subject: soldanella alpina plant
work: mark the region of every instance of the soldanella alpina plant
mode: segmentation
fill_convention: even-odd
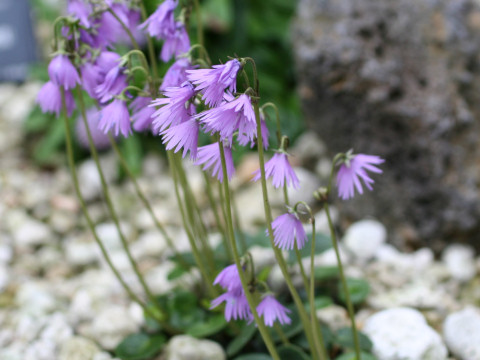
[[[50,80],[41,89],[37,100],[42,110],[60,115],[65,123],[67,154],[75,188],[90,229],[112,271],[132,299],[143,307],[146,318],[144,332],[128,338],[117,347],[117,356],[126,359],[148,359],[161,349],[167,337],[184,332],[199,337],[210,337],[224,344],[230,359],[241,353],[240,359],[267,359],[267,354],[274,359],[313,359],[324,360],[337,356],[343,359],[370,359],[371,342],[356,330],[354,310],[351,281],[345,278],[329,206],[336,185],[340,199],[347,200],[363,192],[363,186],[371,190],[374,181],[368,173],[382,173],[378,167],[383,161],[379,156],[355,154],[350,150],[333,158],[329,184],[314,193],[326,214],[330,229],[330,238],[316,234],[314,214],[305,202],[289,204],[289,189],[299,187],[300,181],[290,163],[289,140],[282,132],[276,106],[272,103],[262,103],[259,80],[254,59],[247,57],[226,57],[224,63],[212,64],[203,40],[201,9],[198,0],[165,0],[149,15],[142,0],[69,0],[66,14],[54,23],[53,53],[48,69]],[[196,290],[178,289],[160,297],[152,293],[131,253],[98,158],[98,149],[107,136],[125,172],[133,183],[135,191],[171,250],[177,267],[172,277],[196,267],[202,276]],[[147,195],[139,187],[116,143],[117,138],[134,136],[147,131],[152,132],[165,149],[179,210],[190,245],[190,253],[179,252],[174,240],[154,214]],[[282,294],[273,292],[267,280],[269,269],[257,268],[248,249],[249,242],[235,220],[237,214],[230,182],[235,175],[233,155],[240,147],[247,147],[258,153],[259,168],[251,177],[262,189],[266,229],[256,238],[268,241],[288,290]],[[141,294],[134,292],[116,268],[95,228],[95,221],[89,213],[81,192],[75,166],[70,125],[74,113],[78,113],[83,122],[82,131],[98,170],[106,204],[128,258],[143,289]],[[338,299],[346,304],[352,327],[334,334],[316,319],[316,309],[331,300],[325,296],[328,292],[321,282],[329,277],[339,283]],[[205,176],[205,187],[216,222],[215,228],[208,227],[190,185],[184,158],[201,168]],[[314,257],[320,250],[319,242],[333,246],[339,265],[325,277],[325,270],[315,266]],[[266,183],[283,192],[285,205],[283,213],[273,220]],[[209,233],[215,231],[222,233],[223,242],[215,249],[209,243]],[[302,286],[296,286],[292,278],[295,271],[300,271]],[[170,65],[165,73],[159,74],[159,61]],[[192,44],[189,34],[191,27],[196,30],[196,43]],[[310,256],[309,271],[305,269],[302,257]],[[307,235],[304,221],[310,222],[311,230]],[[269,137],[273,129],[277,135],[276,140]],[[270,122],[272,113],[276,121]]]

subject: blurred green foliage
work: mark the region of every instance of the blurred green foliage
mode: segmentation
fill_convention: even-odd
[[[202,20],[205,37],[205,45],[214,64],[227,61],[229,56],[253,57],[257,65],[260,83],[261,103],[274,102],[280,110],[282,129],[293,141],[304,129],[304,123],[301,118],[299,102],[295,89],[294,65],[290,41],[290,22],[295,10],[295,2],[288,0],[200,0]],[[64,130],[54,116],[42,114],[36,107],[27,119],[25,128],[28,146],[33,159],[39,164],[45,166],[56,166],[62,157],[57,156],[64,150]],[[134,173],[138,173],[141,168],[141,159],[148,150],[162,151],[159,140],[148,133],[120,140],[120,146]],[[30,0],[38,23],[52,23],[59,14],[59,8],[43,0]],[[32,67],[31,77],[43,81],[47,81],[47,59],[42,63]],[[275,133],[275,116],[271,108],[268,112],[272,148],[276,147]],[[195,13],[191,12],[189,20],[192,43],[196,43],[197,26]],[[157,0],[144,0],[148,13],[153,12],[161,1]],[[88,152],[76,147],[76,159],[88,157]],[[235,154],[236,163],[248,149],[237,147]],[[164,75],[170,64],[160,64],[160,73]],[[181,0],[181,5],[193,6],[191,0]],[[157,41],[156,49],[159,53],[161,44]],[[71,118],[75,119],[79,116],[76,110]]]

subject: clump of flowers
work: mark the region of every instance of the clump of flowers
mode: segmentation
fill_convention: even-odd
[[[176,0],[164,0],[148,18],[142,1],[92,1],[70,0],[67,7],[69,14],[57,23],[54,54],[48,69],[50,80],[41,88],[37,99],[42,111],[60,114],[63,108],[67,139],[67,147],[74,183],[78,185],[73,159],[68,122],[77,105],[84,125],[83,141],[104,142],[108,134],[125,138],[148,130],[158,137],[158,143],[163,144],[175,183],[175,192],[195,263],[203,278],[202,295],[210,300],[210,311],[223,306],[225,321],[244,320],[255,323],[268,350],[275,360],[279,357],[268,327],[292,324],[292,307],[283,305],[278,299],[292,299],[314,359],[327,359],[314,309],[315,300],[314,258],[315,242],[315,218],[306,203],[289,204],[288,190],[300,188],[300,181],[290,163],[287,136],[279,136],[278,145],[269,160],[265,162],[265,153],[269,148],[269,124],[265,112],[266,103],[262,107],[255,62],[250,58],[231,58],[223,64],[212,65],[203,44],[191,45],[186,12]],[[233,209],[230,182],[235,174],[233,155],[239,146],[257,150],[260,167],[253,175],[253,180],[261,183],[267,236],[288,289],[288,294],[276,297],[256,270],[253,259],[245,248],[240,251],[233,219]],[[378,166],[385,161],[376,155],[354,154],[350,151],[334,158],[331,179],[336,175],[339,198],[346,200],[363,191],[362,183],[371,191],[374,181],[367,172],[382,173]],[[216,226],[224,236],[224,253],[228,253],[228,264],[215,278],[215,274],[226,262],[217,262],[208,241],[207,228],[200,207],[192,193],[183,163],[187,153],[192,163],[208,174],[205,186],[215,215]],[[135,294],[116,269],[96,232],[87,207],[83,206],[91,230],[119,281],[132,298],[142,306],[146,314],[160,323],[161,327],[171,334],[179,332],[169,321],[166,305],[155,298],[137,266],[120,227],[116,224],[118,233],[136,275],[148,299],[148,303]],[[312,226],[310,276],[307,280],[298,251],[310,245],[299,211],[300,205],[306,208],[309,222]],[[273,219],[266,184],[270,178],[274,189],[283,189],[286,212]],[[290,269],[282,251],[295,251],[304,280],[303,299],[292,280]],[[177,258],[182,259],[167,231],[155,217],[147,198],[136,185],[136,190]],[[345,291],[355,339],[359,340],[340,260],[340,277]],[[331,180],[327,187],[317,192],[332,226],[327,201],[332,187]],[[107,187],[102,181],[104,195],[111,215],[117,218]],[[86,112],[83,91],[91,97],[96,110]],[[163,77],[159,75],[158,59],[166,63],[174,59]],[[217,181],[220,203],[216,205],[211,183]],[[129,44],[133,49],[118,54],[117,44]],[[335,230],[331,227],[332,243],[339,259]],[[157,52],[152,38],[163,41],[161,50]],[[193,57],[195,47],[202,48],[203,56]],[[146,57],[140,45],[146,43],[150,53]],[[128,175],[128,168],[121,153],[117,151]],[[134,79],[136,72],[143,74],[142,80]],[[283,134],[278,120],[276,133]],[[254,79],[254,87],[249,86],[249,76]],[[103,177],[102,167],[98,164],[98,173]],[[83,196],[76,185],[78,196]],[[239,79],[246,79],[243,85]]]

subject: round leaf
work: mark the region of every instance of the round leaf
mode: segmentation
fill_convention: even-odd
[[[199,338],[206,337],[217,333],[225,327],[227,323],[223,314],[212,316],[208,318],[206,322],[199,322],[194,324],[187,330],[187,334]]]
[[[370,289],[368,282],[362,279],[347,278],[347,286],[350,296],[351,302],[354,304],[359,304],[364,302],[369,293]],[[339,291],[338,294],[341,301],[345,303],[345,296],[342,285],[339,281],[338,287]]]
[[[156,355],[162,348],[166,340],[164,336],[160,334],[151,336],[143,333],[138,333],[127,336],[116,348],[115,351],[116,356],[124,360],[141,360],[148,359]]]
[[[253,325],[245,325],[242,329],[240,333],[231,341],[227,347],[226,351],[228,356],[230,357],[238,353],[252,338],[256,332],[258,328]]]

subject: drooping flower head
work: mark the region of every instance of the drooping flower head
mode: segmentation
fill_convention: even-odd
[[[218,142],[212,144],[203,146],[198,148],[197,159],[194,165],[200,165],[204,164],[203,170],[211,169],[212,176],[217,178],[221,182],[223,182],[223,172],[221,160],[221,156]],[[232,151],[231,147],[222,145],[224,149],[225,160],[226,164],[227,176],[230,181],[235,171],[233,160]]]
[[[100,76],[99,85],[94,89],[98,100],[102,103],[107,102],[113,98],[113,96],[121,94],[127,85],[127,78],[123,71],[121,64],[121,56],[113,52],[102,52],[97,60],[97,64]]]
[[[291,213],[286,213],[279,216],[272,222],[272,226],[274,238],[274,244],[279,248],[283,250],[293,250],[295,247],[295,239],[298,250],[299,249],[303,248],[307,240],[307,237],[305,231],[301,222],[295,214]]]
[[[58,86],[62,86],[65,90],[69,90],[75,88],[76,84],[80,82],[80,77],[79,79],[78,73],[74,66],[71,62],[68,56],[60,54],[54,57],[51,61],[48,67],[48,71],[51,81]]]
[[[261,125],[262,141],[264,150],[267,150],[269,147],[269,130],[267,126],[265,121],[261,114]],[[243,133],[239,133],[237,136],[237,140],[239,144],[239,145],[244,146],[248,145],[250,142],[250,145],[251,149],[255,145],[255,141],[254,141],[247,136],[247,135]],[[256,135],[256,130],[255,133]]]
[[[242,290],[242,286],[238,270],[236,264],[233,264],[226,267],[218,274],[213,283],[214,285],[218,285],[222,286],[225,290],[236,293]],[[219,144],[214,144],[217,145]]]
[[[249,95],[243,94],[236,98],[228,94],[227,95],[223,103],[219,106],[208,110],[201,113],[196,116],[204,126],[204,130],[213,134],[218,132],[221,140],[227,140],[231,143],[235,132],[237,131],[244,136],[251,140],[256,136],[256,126],[255,115]]]
[[[133,100],[130,105],[130,109],[132,114],[133,129],[138,132],[141,132],[151,128],[152,122],[153,120],[152,116],[155,111],[153,107],[148,106],[152,100],[150,97],[145,97],[139,96]]]
[[[145,22],[140,25],[140,28],[145,29],[148,34],[152,37],[165,40],[167,37],[175,32],[175,26],[174,11],[177,6],[177,1],[173,0],[165,0],[149,18],[147,18]]]
[[[203,99],[208,106],[213,107],[218,106],[223,100],[225,90],[229,90],[232,94],[236,92],[236,80],[238,72],[241,68],[241,64],[237,59],[233,59],[222,65],[214,65],[212,69],[207,69],[187,70],[187,78],[196,86],[196,90],[201,92],[203,95]]]
[[[299,180],[289,162],[286,153],[282,152],[277,152],[265,165],[265,170],[266,178],[272,177],[272,183],[275,188],[279,188],[284,186],[285,184],[294,188],[298,188],[299,184]],[[260,169],[254,173],[253,181],[258,181],[261,177]]]
[[[155,133],[160,133],[170,126],[174,126],[189,120],[194,114],[194,107],[190,106],[186,106],[186,103],[191,100],[195,93],[192,83],[184,82],[180,87],[168,87],[163,93],[166,98],[159,98],[153,101],[150,106],[153,107],[159,106],[161,107],[152,114],[153,120],[153,129]]]
[[[37,96],[36,101],[40,106],[42,112],[47,113],[55,113],[58,117],[62,109],[62,101],[61,92],[59,86],[55,84],[51,81],[49,81],[43,85],[39,92]],[[68,115],[70,116],[75,108],[75,104],[74,99],[70,91],[65,91],[65,101]]]
[[[69,0],[67,6],[67,13],[78,19],[79,19],[80,24],[86,28],[91,28],[91,22],[89,18],[92,12],[91,4],[82,0]]]
[[[225,310],[225,318],[228,322],[233,318],[234,320],[238,320],[242,319],[249,320],[253,318],[253,316],[249,307],[248,302],[244,293],[227,292],[212,300],[211,309],[216,307],[224,302],[226,303]]]
[[[167,71],[164,77],[161,85],[160,90],[165,90],[169,87],[175,87],[179,86],[187,80],[187,76],[186,71],[194,69],[189,59],[181,57],[176,60],[170,67]]]
[[[114,136],[118,136],[120,132],[124,137],[128,137],[131,134],[130,117],[126,103],[122,100],[118,99],[114,99],[111,103],[106,106],[101,110],[100,121],[98,126],[106,133],[113,129]]]
[[[86,117],[92,139],[94,145],[97,150],[101,150],[109,148],[111,145],[108,134],[106,134],[98,128],[100,117],[100,112],[95,108],[91,108],[86,111]],[[86,128],[85,123],[81,115],[80,115],[77,120],[75,128],[76,128],[76,133],[75,131],[76,138],[81,146],[86,149],[90,149],[89,141]]]
[[[177,56],[185,53],[189,51],[190,47],[190,40],[184,24],[180,22],[176,22],[176,27],[174,32],[166,37],[162,49],[160,57],[162,61],[167,62],[174,56]]]
[[[380,169],[375,166],[383,163],[385,161],[378,156],[361,154],[352,154],[350,150],[346,155],[345,161],[341,164],[337,174],[337,184],[339,197],[345,200],[353,197],[355,193],[355,188],[359,194],[363,194],[362,182],[359,180],[362,179],[364,184],[370,190],[374,189],[371,186],[375,181],[369,177],[366,170],[376,173],[383,173]]]
[[[162,141],[166,146],[166,150],[170,150],[174,149],[175,153],[183,148],[183,152],[182,157],[185,157],[188,151],[190,152],[190,157],[192,160],[196,159],[198,142],[199,125],[196,119],[193,118],[180,124],[169,128],[161,133],[163,137],[162,136]]]
[[[256,308],[259,316],[262,317],[266,326],[272,327],[275,321],[278,320],[281,325],[290,324],[291,320],[287,314],[291,312],[290,310],[279,303],[271,294],[265,296]]]

